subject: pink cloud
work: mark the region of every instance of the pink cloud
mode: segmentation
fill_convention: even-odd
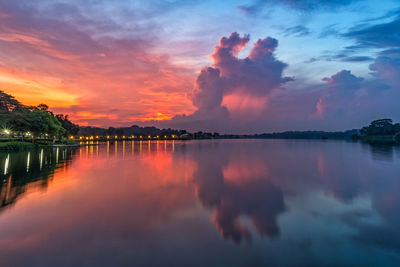
[[[248,35],[241,36],[235,32],[228,37],[221,38],[212,55],[213,62],[213,66],[203,68],[195,81],[192,97],[193,104],[197,109],[192,115],[186,116],[177,116],[171,122],[191,127],[192,122],[196,122],[197,126],[206,128],[213,127],[217,125],[229,128],[234,123],[240,123],[241,119],[253,121],[258,119],[274,90],[281,90],[283,84],[294,79],[292,78],[283,76],[283,72],[287,65],[275,58],[274,52],[278,44],[277,40],[269,37],[258,40],[250,51],[247,57],[243,58],[238,57],[239,53],[246,47],[250,39]]]

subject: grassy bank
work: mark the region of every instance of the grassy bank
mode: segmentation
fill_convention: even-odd
[[[16,141],[12,140],[14,141],[5,141],[0,142],[0,151],[20,151],[32,149],[40,147],[51,147],[55,145],[66,145],[68,146],[77,145],[77,143],[71,140],[69,140],[57,141],[54,145],[52,141],[49,141],[39,140],[34,143],[23,141]]]
[[[0,145],[0,151],[16,151],[27,150],[32,149],[36,147],[36,145],[31,143],[18,141],[10,141],[8,142],[1,142]]]

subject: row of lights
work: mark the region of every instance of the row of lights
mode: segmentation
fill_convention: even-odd
[[[82,140],[93,140],[98,139],[101,137],[97,136],[80,136],[79,139]],[[171,135],[172,140],[173,139],[177,138],[177,135]],[[153,138],[154,139],[158,139],[161,137],[158,135],[154,137]],[[147,139],[152,139],[152,137],[153,136],[149,135],[148,134]],[[70,140],[75,139],[75,137],[74,136],[70,136]],[[114,139],[119,139],[119,137],[118,136],[114,136]],[[122,139],[127,139],[127,137],[126,136],[122,136]],[[136,136],[132,136],[129,138],[134,139],[136,138]],[[166,139],[169,137],[166,135],[164,135],[164,139]],[[107,139],[111,139],[111,136],[106,136]],[[139,136],[140,139],[143,139],[143,135]]]
[[[3,133],[7,135],[10,135],[12,133],[11,130],[7,129],[2,130]],[[32,136],[32,133],[28,131],[28,132],[25,133],[25,136]],[[47,134],[46,135],[47,137]]]
[[[98,139],[101,137],[97,136],[80,136],[79,139],[82,140],[91,140]],[[8,129],[4,129],[3,132],[7,135],[11,134],[11,131]],[[25,135],[28,136],[32,136],[32,133],[30,132],[26,132]],[[177,138],[177,135],[171,135],[172,140],[173,139]],[[153,137],[154,139],[158,139],[161,137],[158,135],[154,137]],[[147,139],[152,139],[152,137],[153,136],[149,135],[148,134]],[[75,136],[72,136],[71,134],[70,138],[71,140],[75,139]],[[131,135],[131,139],[135,139],[137,137],[133,135],[132,137]],[[114,136],[114,139],[119,139],[119,136]],[[169,137],[166,135],[164,135],[164,139],[166,139]],[[138,138],[143,139],[143,137],[141,134]],[[111,136],[106,136],[107,139],[111,139]],[[126,136],[122,136],[122,139],[127,139]],[[45,134],[45,136],[48,136],[48,134]]]

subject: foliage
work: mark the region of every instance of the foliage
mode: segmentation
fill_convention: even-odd
[[[380,120],[375,120],[371,122],[369,126],[363,127],[360,131],[361,134],[365,136],[389,135],[394,135],[400,132],[400,125],[399,123],[395,124],[394,125],[392,119],[378,119]]]
[[[155,127],[142,127],[135,125],[128,127],[120,127],[118,128],[110,127],[107,129],[96,127],[80,127],[79,131],[79,135],[90,136],[112,136],[116,135],[120,136],[124,135],[126,136],[137,135],[141,135],[145,136],[149,135],[154,136],[158,135],[161,136],[167,135],[168,136],[175,135],[179,136],[187,132],[184,130],[177,130],[169,128],[167,129],[159,129]]]
[[[59,122],[60,122],[62,127],[66,130],[66,134],[69,135],[77,135],[79,131],[79,126],[73,123],[68,119],[68,115],[58,114],[57,113],[56,117]]]
[[[10,129],[12,132],[22,134],[30,131],[34,138],[42,135],[52,137],[50,138],[57,137],[59,138],[68,134],[76,135],[79,130],[79,127],[68,120],[68,116],[60,114],[56,115],[49,111],[47,105],[41,104],[35,107],[27,107],[22,104],[12,96],[1,91],[0,92],[0,129]]]
[[[12,96],[8,94],[7,94],[0,90],[0,112],[7,112],[18,111],[25,108],[21,103]]]
[[[395,142],[400,143],[400,130],[393,138]]]
[[[34,144],[26,142],[14,141],[10,141],[12,142],[8,142],[0,143],[0,152],[1,150],[8,151],[15,151],[26,150],[34,148],[35,146]]]

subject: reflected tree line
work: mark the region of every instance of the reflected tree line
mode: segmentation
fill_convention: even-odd
[[[2,167],[0,174],[1,183],[0,184],[0,211],[5,208],[13,204],[27,191],[28,187],[34,187],[34,189],[46,189],[54,173],[57,168],[68,168],[76,151],[74,150],[54,148],[56,149],[40,149],[24,152],[0,153],[0,163]]]

